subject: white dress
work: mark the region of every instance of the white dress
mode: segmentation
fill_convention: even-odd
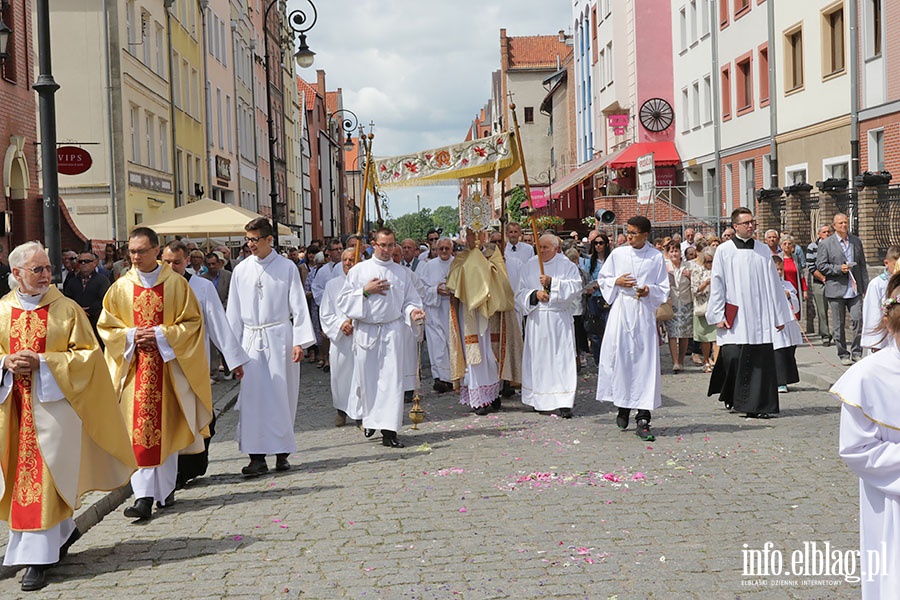
[[[577,381],[573,312],[575,299],[581,297],[582,283],[577,266],[561,254],[557,254],[551,260],[544,263],[544,273],[551,277],[550,300],[532,305],[530,299],[533,292],[543,289],[540,283],[540,265],[536,256],[522,267],[520,285],[516,295],[516,304],[527,318],[526,324],[522,364],[522,402],[540,411],[548,411],[573,407]]]
[[[656,310],[669,296],[669,278],[662,253],[646,243],[641,249],[635,249],[628,245],[617,247],[611,253],[600,270],[597,281],[603,297],[611,306],[600,351],[596,400],[610,402],[621,408],[652,410],[661,406],[661,379],[659,345],[657,330]],[[633,289],[615,285],[616,278],[627,273],[636,279],[636,287],[648,286],[649,294],[639,299]]]
[[[877,350],[886,347],[888,343],[888,336],[881,332],[876,331],[882,320],[882,303],[885,299],[888,282],[891,276],[884,272],[878,276],[872,279],[869,284],[863,302],[863,317],[861,345],[868,353],[873,349]]]
[[[862,578],[862,599],[867,600],[893,598],[900,586],[900,412],[897,407],[895,388],[900,377],[900,353],[894,340],[884,349],[853,364],[829,391],[842,402],[839,449],[841,458],[859,478],[860,570],[868,574]],[[868,575],[875,571],[868,562],[870,556],[877,560],[880,568],[878,574]]]
[[[398,264],[374,258],[353,266],[348,273],[337,303],[338,310],[355,321],[353,349],[358,380],[358,390],[363,409],[363,427],[370,429],[379,429],[397,432],[402,424],[403,416],[404,369],[404,328],[418,327],[411,319],[411,311],[422,308],[422,302],[414,283],[412,271]],[[385,279],[391,284],[386,294],[372,294],[365,298],[362,288],[374,278]]]
[[[424,308],[426,312],[425,335],[433,377],[446,382],[450,382],[450,363],[448,335],[450,304],[450,297],[438,294],[438,285],[446,283],[453,257],[445,261],[440,258],[428,261],[424,265],[420,264],[417,274],[422,282]]]
[[[322,330],[331,342],[329,351],[331,391],[334,409],[343,411],[350,419],[362,419],[362,410],[359,400],[353,352],[353,336],[344,334],[340,326],[349,319],[337,308],[337,300],[345,281],[345,275],[342,273],[329,281],[325,288],[319,312]]]
[[[278,454],[295,452],[297,448],[294,433],[294,425],[300,385],[300,364],[292,362],[292,348],[297,345],[307,348],[315,343],[315,336],[298,269],[294,263],[272,251],[265,259],[250,256],[236,266],[232,276],[226,313],[231,327],[250,359],[244,366],[244,376],[236,408],[240,411],[236,437],[241,452],[247,454]]]

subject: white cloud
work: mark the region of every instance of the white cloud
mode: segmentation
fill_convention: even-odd
[[[315,81],[314,69],[325,69],[327,90],[343,89],[344,107],[353,111],[363,123],[375,122],[374,154],[382,157],[461,142],[474,118],[490,97],[491,74],[500,67],[499,41],[501,28],[506,28],[508,36],[551,35],[571,27],[571,0],[457,0],[446,2],[415,0],[314,0],[318,14],[317,24],[307,33],[307,42],[316,55],[314,67],[300,74],[307,80]],[[457,188],[442,186],[388,191],[393,216],[415,211],[417,192],[423,208],[456,203]],[[309,0],[289,0],[289,10],[309,10]]]

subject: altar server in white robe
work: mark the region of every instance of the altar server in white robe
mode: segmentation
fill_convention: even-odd
[[[533,257],[522,268],[520,286],[516,294],[516,303],[527,318],[525,332],[522,368],[522,402],[541,412],[557,410],[562,418],[571,418],[577,382],[573,311],[575,299],[581,291],[581,279],[576,266],[559,252],[560,240],[556,235],[544,234],[539,240],[540,257],[543,261],[544,274],[542,275],[538,256]]]
[[[861,344],[866,355],[880,350],[888,345],[888,338],[880,326],[882,322],[882,304],[886,297],[887,284],[891,276],[896,272],[900,253],[900,246],[892,245],[887,250],[884,261],[884,270],[880,275],[871,279],[867,288],[863,301],[863,318]]]
[[[616,425],[622,431],[627,429],[631,410],[636,408],[636,436],[645,441],[656,440],[650,429],[652,411],[661,405],[660,381],[661,377],[656,315],[657,310],[669,297],[669,278],[663,254],[647,242],[651,228],[650,220],[642,216],[634,216],[627,220],[627,244],[616,247],[605,261],[599,273],[597,282],[603,297],[611,306],[601,346],[598,368],[597,401],[613,402],[618,409]]]
[[[404,399],[405,403],[411,403],[418,384],[420,359],[419,354],[419,342],[423,341],[424,327],[412,327],[403,330],[402,350],[403,354],[403,379]],[[420,298],[424,298],[424,286],[420,278],[410,266],[403,264],[401,245],[397,244],[392,251],[392,261],[410,270],[411,280]]]
[[[331,342],[329,351],[330,357],[330,380],[333,405],[336,410],[335,426],[340,427],[345,425],[348,417],[354,420],[362,419],[362,411],[358,394],[358,387],[353,354],[353,338],[354,326],[353,321],[338,309],[337,303],[345,282],[346,273],[355,265],[356,252],[355,248],[349,248],[341,254],[342,273],[332,278],[325,287],[319,312],[322,330]]]
[[[276,471],[290,470],[289,454],[297,450],[294,428],[300,381],[300,363],[307,348],[316,342],[304,291],[296,265],[272,249],[273,231],[271,223],[266,218],[256,218],[245,226],[246,240],[252,255],[235,267],[231,281],[227,314],[231,327],[250,359],[244,366],[244,375],[238,400],[239,420],[236,434],[240,451],[250,455],[250,462],[241,472],[248,476],[262,475],[268,471],[265,455],[276,454]]]
[[[800,382],[800,378],[795,355],[797,346],[802,344],[802,334],[795,316],[800,310],[800,300],[796,289],[791,282],[784,279],[783,258],[773,254],[772,259],[781,278],[785,294],[791,311],[790,318],[783,329],[774,331],[773,340],[773,346],[775,353],[776,375],[779,393],[788,393],[788,384]]]
[[[382,430],[382,445],[393,448],[405,447],[396,437],[403,420],[404,364],[403,338],[405,328],[419,327],[425,318],[421,297],[416,289],[412,271],[392,261],[392,252],[397,243],[391,229],[383,228],[376,231],[373,258],[354,266],[348,273],[337,304],[338,310],[354,321],[354,355],[358,378],[359,393],[363,408],[363,425],[366,436],[371,437],[376,429]]]
[[[745,413],[752,418],[768,418],[779,411],[777,380],[771,375],[776,371],[773,338],[792,318],[782,283],[778,276],[771,252],[767,246],[753,238],[756,222],[750,210],[743,206],[732,212],[732,222],[736,236],[717,247],[712,268],[710,292],[706,315],[708,324],[717,324],[717,340],[720,350],[709,384],[708,395],[718,393],[726,408]]]
[[[866,357],[848,369],[829,391],[842,402],[839,444],[840,457],[859,478],[860,563],[857,573],[863,573],[861,583],[863,600],[876,600],[894,597],[900,587],[900,412],[896,399],[896,386],[900,376],[900,351],[897,346],[900,333],[900,277],[894,275],[889,282],[883,324],[890,341],[884,349]]]
[[[181,241],[176,240],[167,244],[162,251],[161,260],[172,268],[178,274],[188,278],[189,285],[200,305],[205,327],[206,349],[209,354],[210,342],[218,350],[228,367],[239,381],[243,376],[243,365],[250,360],[238,341],[229,323],[215,285],[204,277],[187,273],[189,252],[186,245]],[[205,474],[208,464],[208,450],[211,437],[204,440],[205,448],[201,453],[179,455],[176,488],[181,488],[190,480]],[[210,426],[212,436],[215,421],[215,416]]]
[[[445,286],[453,259],[453,242],[448,238],[442,238],[436,244],[437,258],[429,261],[419,267],[418,275],[423,285],[423,302],[426,315],[425,336],[434,380],[433,389],[440,394],[452,390],[451,378],[448,334],[451,291]]]

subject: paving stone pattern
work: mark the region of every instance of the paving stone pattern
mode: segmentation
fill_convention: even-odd
[[[766,422],[730,413],[705,393],[709,376],[692,366],[684,373],[672,376],[668,359],[663,358],[664,407],[654,413],[655,443],[641,442],[632,431],[618,432],[610,406],[595,402],[596,370],[588,368],[579,378],[574,419],[537,415],[514,398],[504,401],[503,411],[480,417],[465,411],[454,394],[422,393],[427,420],[414,432],[407,421],[399,436],[408,446],[400,451],[381,447],[379,435],[367,441],[356,427],[334,428],[327,375],[304,363],[296,429],[299,452],[291,456],[294,470],[248,480],[239,474],[246,462],[233,439],[238,412],[232,408],[237,385],[228,381],[214,386],[215,403],[221,414],[208,474],[177,494],[177,504],[141,525],[123,517],[127,491],[91,495],[77,517],[87,531],[64,563],[51,571],[48,588],[24,595],[9,568],[0,583],[2,598],[350,598],[572,598],[858,598],[860,586],[837,577],[743,576],[745,550],[760,550],[771,541],[789,569],[791,553],[814,541],[844,551],[858,548],[857,480],[837,457],[838,405],[824,390],[841,372],[831,348],[798,351],[804,382],[781,397],[782,415]]]

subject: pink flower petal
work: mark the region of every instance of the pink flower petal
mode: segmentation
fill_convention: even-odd
[[[234,541],[238,541],[238,542],[243,540],[243,536],[241,535],[234,535],[233,538]]]
[[[459,509],[460,514],[461,513],[466,513],[467,511],[466,507],[463,507]]]

